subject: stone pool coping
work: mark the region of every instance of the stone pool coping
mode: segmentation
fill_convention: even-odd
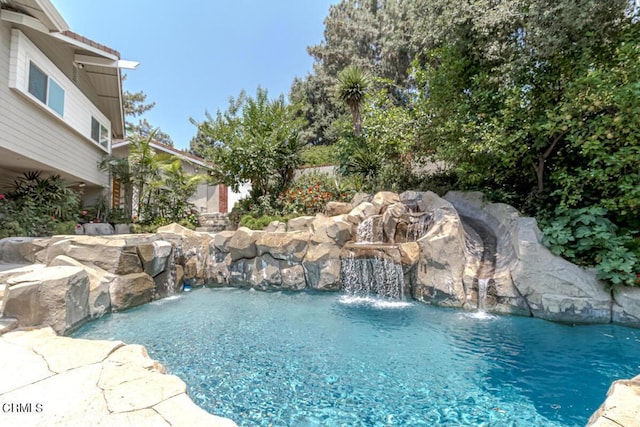
[[[120,341],[88,340],[59,336],[49,327],[11,331],[0,337],[0,425],[41,426],[142,426],[189,426],[238,427],[232,420],[210,414],[196,405],[187,394],[186,384],[176,376],[166,374],[163,366],[149,357],[144,347],[139,345],[128,345]]]

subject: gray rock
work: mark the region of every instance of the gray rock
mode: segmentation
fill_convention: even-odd
[[[300,216],[302,217],[293,218],[287,221],[287,229],[289,232],[296,231],[311,231],[312,227],[312,223],[316,216]]]
[[[616,323],[620,323],[629,326],[640,327],[640,288],[636,287],[621,287],[616,289],[613,293],[614,302],[613,306],[612,321]]]
[[[236,261],[245,258],[255,258],[257,255],[256,241],[265,232],[252,230],[245,227],[240,227],[234,234],[227,245],[228,249],[233,261]]]
[[[334,244],[340,247],[344,245],[347,241],[352,240],[352,224],[351,224],[344,220],[344,216],[327,217],[321,214],[317,214],[312,224],[313,231],[311,236],[310,241],[314,243],[329,243]]]
[[[85,265],[76,260],[64,255],[60,255],[52,260],[49,266],[73,266],[82,268],[87,274],[89,281],[89,291],[88,300],[89,316],[92,318],[100,317],[111,310],[109,290],[111,282],[115,280],[116,276],[97,267],[93,267]]]
[[[287,230],[287,224],[281,221],[273,221],[269,223],[267,227],[265,227],[263,231],[268,232],[286,232]]]
[[[107,223],[87,223],[83,225],[84,234],[87,235],[99,236],[100,235],[113,235],[115,232],[114,228],[111,224]]]
[[[168,261],[170,258],[172,250],[172,245],[168,242],[159,240],[153,242],[140,244],[137,247],[138,254],[142,263],[144,272],[154,277],[165,271],[168,266]]]
[[[49,238],[17,237],[10,237],[8,238],[0,239],[0,263],[17,264],[35,263],[36,261],[37,254],[45,249],[49,242]]]
[[[50,325],[57,333],[62,334],[86,321],[89,315],[88,303],[89,291],[89,280],[85,271],[81,267],[63,266],[55,266],[40,269],[8,280],[8,289],[6,290],[3,311],[4,316],[17,318],[20,327],[43,325]]]
[[[302,264],[304,268],[306,277],[307,284],[310,288],[318,290],[337,290],[341,288],[340,273],[340,248],[334,244],[330,243],[320,243],[318,244],[311,244],[309,248]]]
[[[150,302],[152,298],[155,286],[153,279],[147,273],[141,272],[118,276],[110,284],[110,289],[111,307],[113,311],[118,311]]]

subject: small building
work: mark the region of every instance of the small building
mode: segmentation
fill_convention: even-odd
[[[96,163],[112,151],[112,140],[124,139],[124,121],[121,80],[121,68],[134,68],[138,63],[121,60],[119,52],[72,32],[65,21],[49,0],[0,0],[0,193],[9,190],[14,179],[27,171],[41,171],[45,176],[57,174],[77,189],[82,189],[85,203],[89,203],[110,185],[108,174],[99,170]]]
[[[201,214],[228,213],[236,201],[247,194],[246,189],[236,193],[223,184],[213,184],[205,182],[198,186],[195,195],[189,200]],[[209,175],[211,168],[204,159],[189,153],[155,141],[151,141],[150,146],[157,154],[164,153],[182,160],[182,167],[187,174],[198,174]],[[129,156],[129,141],[124,141],[114,142],[112,149],[112,156],[123,158]],[[112,186],[112,207],[123,207],[124,199],[122,196],[120,185],[115,181]]]

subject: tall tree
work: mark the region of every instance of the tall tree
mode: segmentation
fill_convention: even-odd
[[[146,103],[147,95],[142,91],[134,92],[124,91],[123,96],[123,106],[125,118],[125,129],[128,135],[132,135],[136,134],[144,138],[148,137],[153,132],[155,132],[155,140],[169,146],[173,146],[173,142],[170,136],[159,128],[155,128],[148,122],[146,118],[141,118],[145,113],[155,107],[156,102]],[[126,75],[123,75],[122,82],[126,82]],[[131,120],[138,118],[137,123]]]
[[[191,142],[191,149],[212,162],[215,169],[214,177],[237,191],[241,184],[251,183],[251,194],[255,201],[261,196],[275,195],[284,189],[293,178],[294,171],[300,162],[299,152],[303,145],[301,136],[304,120],[298,112],[298,106],[285,103],[284,95],[271,100],[266,90],[258,87],[255,97],[248,96],[243,90],[237,98],[230,97],[228,109],[224,111],[218,110],[214,117],[206,113],[207,120],[201,123],[192,120],[198,127],[198,134]]]
[[[338,74],[337,96],[348,106],[352,116],[354,131],[354,136],[359,136],[362,128],[362,122],[361,109],[370,85],[370,77],[358,67],[352,65],[347,67]]]

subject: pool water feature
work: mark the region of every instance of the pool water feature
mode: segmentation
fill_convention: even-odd
[[[145,345],[151,355],[187,383],[191,398],[208,412],[231,418],[243,426],[326,426],[430,426],[441,425],[488,426],[582,426],[603,401],[611,381],[633,377],[640,372],[640,330],[610,325],[568,326],[531,318],[498,316],[478,317],[463,311],[435,307],[404,301],[348,296],[336,293],[269,293],[235,289],[195,289],[191,292],[119,313],[110,314],[81,328],[73,337],[120,340]]]

